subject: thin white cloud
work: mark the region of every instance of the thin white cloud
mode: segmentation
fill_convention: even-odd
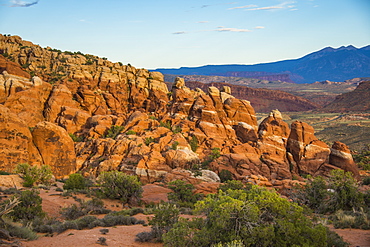
[[[287,9],[293,9],[297,6],[294,5],[295,1],[287,1],[278,5],[272,6],[261,7],[251,8],[246,9],[247,11],[264,10],[270,10]]]
[[[246,9],[250,11],[259,10],[270,10],[279,9],[283,9],[283,7],[279,6],[270,6],[268,7],[263,7],[248,9]]]
[[[184,31],[181,31],[172,33],[172,34],[179,35],[188,33]]]
[[[11,3],[14,3],[9,7],[30,7],[30,6],[38,4],[39,0],[32,2],[27,2],[19,0],[12,0]]]
[[[242,6],[230,8],[227,10],[241,9],[247,8],[251,8],[258,7],[257,5],[245,5],[247,6]]]
[[[201,24],[205,23],[209,23],[209,21],[199,21],[196,23],[201,23]]]
[[[258,26],[254,27],[254,29],[264,29],[266,27],[262,26]]]
[[[230,28],[223,27],[219,27],[215,30],[213,31],[224,32],[251,32],[251,30],[246,29]]]

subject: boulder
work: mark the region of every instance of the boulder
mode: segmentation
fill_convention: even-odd
[[[332,146],[331,148],[331,152],[329,158],[329,163],[339,168],[345,170],[343,171],[351,172],[356,179],[360,179],[360,177],[358,169],[352,157],[350,150],[347,145],[338,141],[335,141]]]
[[[14,168],[19,164],[24,163],[41,164],[41,158],[33,142],[31,132],[26,123],[15,114],[11,112],[8,108],[0,104],[0,170],[8,172],[13,172]]]
[[[287,139],[290,133],[289,125],[283,121],[281,114],[278,110],[275,110],[270,113],[270,115],[262,121],[259,127],[258,132],[259,138],[257,144],[258,149],[261,154],[261,158],[266,165],[270,168],[271,175],[274,179],[278,178],[279,179],[291,178],[291,174],[289,165],[288,161],[286,157],[286,149]]]
[[[294,162],[293,169],[296,174],[309,174],[313,175],[319,170],[322,165],[328,163],[329,159],[330,150],[328,146],[323,142],[317,139],[314,134],[314,128],[306,123],[300,121],[296,121],[291,124],[291,131],[288,140],[287,147],[287,151],[293,156]],[[289,161],[293,164],[291,160]]]
[[[44,121],[37,124],[34,129],[32,133],[33,141],[42,158],[42,163],[51,167],[53,173],[56,178],[62,178],[67,176],[72,173],[76,172],[76,156],[74,147],[74,143],[71,138],[66,131],[66,130],[52,123]]]

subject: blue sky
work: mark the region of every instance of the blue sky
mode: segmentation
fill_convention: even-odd
[[[298,58],[328,46],[336,48],[349,45],[360,47],[370,44],[370,0],[236,0],[134,0],[92,0],[88,1],[82,0],[0,0],[0,33],[18,35],[43,47],[49,46],[56,49],[81,52],[105,57],[114,62],[129,63],[136,67],[149,69],[162,68],[177,68],[183,66],[199,66],[209,64],[253,64]]]

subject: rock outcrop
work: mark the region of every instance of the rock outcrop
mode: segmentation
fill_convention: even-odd
[[[313,127],[301,122],[294,122],[290,128],[283,120],[279,111],[274,109],[258,126],[255,111],[250,102],[233,96],[233,88],[226,85],[192,90],[186,86],[183,79],[177,78],[169,92],[161,73],[136,68],[78,52],[63,52],[49,48],[45,49],[14,36],[0,36],[0,53],[8,55],[0,65],[0,166],[1,170],[12,171],[18,163],[27,163],[34,165],[50,165],[55,176],[61,178],[77,171],[89,176],[97,176],[103,171],[117,170],[136,175],[145,183],[168,181],[180,179],[193,183],[198,191],[209,193],[216,190],[220,179],[219,174],[226,170],[235,179],[282,188],[291,186],[293,177],[305,174],[320,174],[332,169],[343,169],[358,174],[349,151],[343,145],[335,144],[331,149],[315,137]],[[26,73],[32,74],[32,78],[27,78]]]

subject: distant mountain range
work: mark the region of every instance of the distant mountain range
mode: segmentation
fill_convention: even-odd
[[[343,81],[358,77],[366,77],[370,76],[370,45],[360,48],[350,45],[337,48],[328,47],[300,58],[269,63],[265,63],[253,65],[242,65],[238,64],[230,65],[209,65],[198,67],[182,67],[178,69],[158,69],[153,71],[158,71],[164,74],[183,75],[214,75],[223,76],[246,77],[254,78],[273,81],[276,80],[299,83],[310,83],[327,80],[334,81]]]

